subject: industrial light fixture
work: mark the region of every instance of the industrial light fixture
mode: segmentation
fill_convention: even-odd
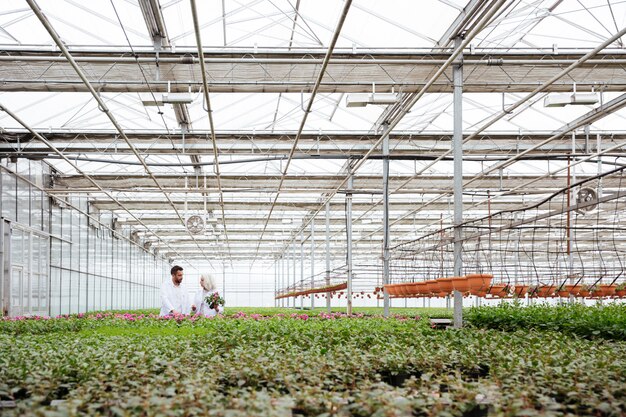
[[[574,84],[572,93],[549,94],[544,101],[544,107],[563,107],[567,105],[591,105],[595,104],[599,101],[597,93],[593,92],[587,93],[580,93],[576,92],[576,85]]]
[[[395,104],[398,100],[398,95],[393,91],[393,87],[391,93],[375,93],[375,84],[372,84],[372,93],[352,93],[346,95],[346,107],[364,107],[369,104],[384,105]]]
[[[154,94],[146,95],[141,98],[143,106],[161,106],[165,104],[189,104],[193,102],[193,97],[191,93],[156,93]]]

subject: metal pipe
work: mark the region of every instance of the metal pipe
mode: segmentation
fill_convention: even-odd
[[[165,64],[194,65],[200,63],[200,59],[186,55],[174,58],[167,57],[167,52],[160,51],[158,57],[142,57],[120,56],[101,57],[97,56],[74,56],[75,62],[102,64]],[[347,58],[332,58],[330,65],[424,65],[437,66],[445,64],[448,59],[412,58],[401,59],[381,58],[374,58],[365,55],[363,59]],[[463,62],[469,66],[518,66],[525,65],[553,67],[574,64],[577,59],[517,59],[495,58],[491,55],[489,58],[469,59]],[[207,64],[235,64],[318,65],[323,63],[323,58],[210,58],[203,57],[202,61]],[[65,62],[66,59],[57,55],[36,55],[32,56],[18,55],[1,55],[0,62]],[[589,59],[584,63],[589,66],[601,65],[606,66],[621,66],[626,64],[626,59],[621,58],[605,59]],[[186,85],[190,83],[201,84],[190,80],[177,82]],[[398,83],[389,82],[388,84],[398,85]]]
[[[387,135],[382,143],[383,169],[383,281],[383,313],[385,317],[389,317],[389,294],[386,285],[389,284],[389,264],[390,260],[389,243],[389,189],[389,139]]]
[[[293,272],[293,291],[297,290],[296,289],[296,276],[297,272],[296,267],[296,243],[294,239],[292,247],[292,252]],[[296,307],[296,297],[293,297],[292,307],[295,309]]]
[[[325,275],[326,281],[326,285],[330,287],[330,275],[331,271],[330,254],[330,206],[329,202],[326,202],[325,207],[325,224],[326,228],[325,239],[326,247],[325,251],[326,271]],[[326,296],[326,307],[329,314],[331,313],[331,301],[330,297],[331,293],[327,291]]]
[[[310,256],[311,260],[311,288],[314,288],[315,284],[315,230],[314,221],[312,221],[311,224],[310,238],[311,244],[311,252]],[[310,297],[311,307],[312,311],[315,307],[315,303],[314,301],[315,295],[311,293]]]
[[[347,285],[347,314],[352,315],[352,240],[352,196],[351,192],[353,187],[353,179],[351,167],[348,167],[349,171],[345,198],[346,202],[346,241]]]
[[[300,234],[300,280],[301,286],[300,290],[304,290],[304,238],[303,231],[301,231]],[[300,309],[303,310],[304,308],[304,296],[300,296],[301,306],[300,304]]]
[[[452,147],[454,158],[454,178],[453,178],[454,190],[454,276],[458,277],[462,276],[463,267],[462,254],[462,239],[463,235],[462,231],[463,213],[463,169],[462,165],[463,153],[463,124],[462,110],[463,88],[463,54],[459,54],[453,68],[453,80],[454,84],[453,103],[453,123],[454,131]],[[458,290],[454,290],[454,328],[462,328],[462,315],[463,302],[462,295]],[[455,38],[455,47],[459,48],[462,42],[460,37]]]

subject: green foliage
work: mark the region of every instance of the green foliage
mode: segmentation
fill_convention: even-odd
[[[464,317],[467,322],[476,327],[510,331],[527,329],[550,330],[573,334],[587,338],[601,338],[613,340],[626,340],[626,304],[616,303],[592,306],[585,306],[581,304],[561,304],[554,306],[544,304],[528,306],[524,306],[518,303],[504,303],[495,307],[482,307],[466,310]]]
[[[480,329],[434,331],[427,321],[408,318],[293,318],[277,316],[269,319],[238,318],[187,320],[162,320],[154,318],[125,319],[114,316],[101,319],[79,318],[42,321],[24,321],[24,326],[36,326],[40,331],[0,331],[0,400],[14,400],[17,407],[1,409],[2,416],[120,415],[301,416],[398,416],[531,415],[554,416],[577,415],[619,416],[625,413],[626,344],[622,342],[586,340],[561,333],[527,330],[508,332]],[[41,326],[55,327],[65,322],[82,322],[80,330],[72,327],[46,332]]]

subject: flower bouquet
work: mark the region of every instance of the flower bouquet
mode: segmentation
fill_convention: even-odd
[[[219,305],[223,306],[225,302],[224,298],[220,296],[220,294],[216,291],[205,297],[205,301],[209,307],[211,309],[215,309]]]

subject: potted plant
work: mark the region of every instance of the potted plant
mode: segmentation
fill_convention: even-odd
[[[615,294],[619,297],[626,297],[626,282],[622,282],[622,283],[616,285],[616,289]]]
[[[559,297],[568,297],[570,293],[566,285],[561,285],[556,291]]]
[[[509,292],[509,285],[507,284],[493,284],[489,290],[489,293],[493,296],[502,298],[508,296]]]
[[[596,291],[597,287],[595,284],[584,284],[580,290],[578,294],[583,297],[588,297],[590,296],[592,292]]]
[[[551,285],[540,285],[537,289],[537,296],[540,297],[549,297],[553,296],[555,290],[555,286]]]
[[[594,296],[601,297],[609,297],[615,294],[616,290],[616,285],[608,284],[600,284],[599,286],[598,284],[596,289],[593,293]]]
[[[527,291],[529,297],[537,297],[537,293],[538,291],[539,285],[533,284],[534,285],[529,285]]]
[[[528,285],[522,285],[524,284],[520,285],[511,286],[513,296],[517,298],[523,298],[528,292],[530,286]]]

